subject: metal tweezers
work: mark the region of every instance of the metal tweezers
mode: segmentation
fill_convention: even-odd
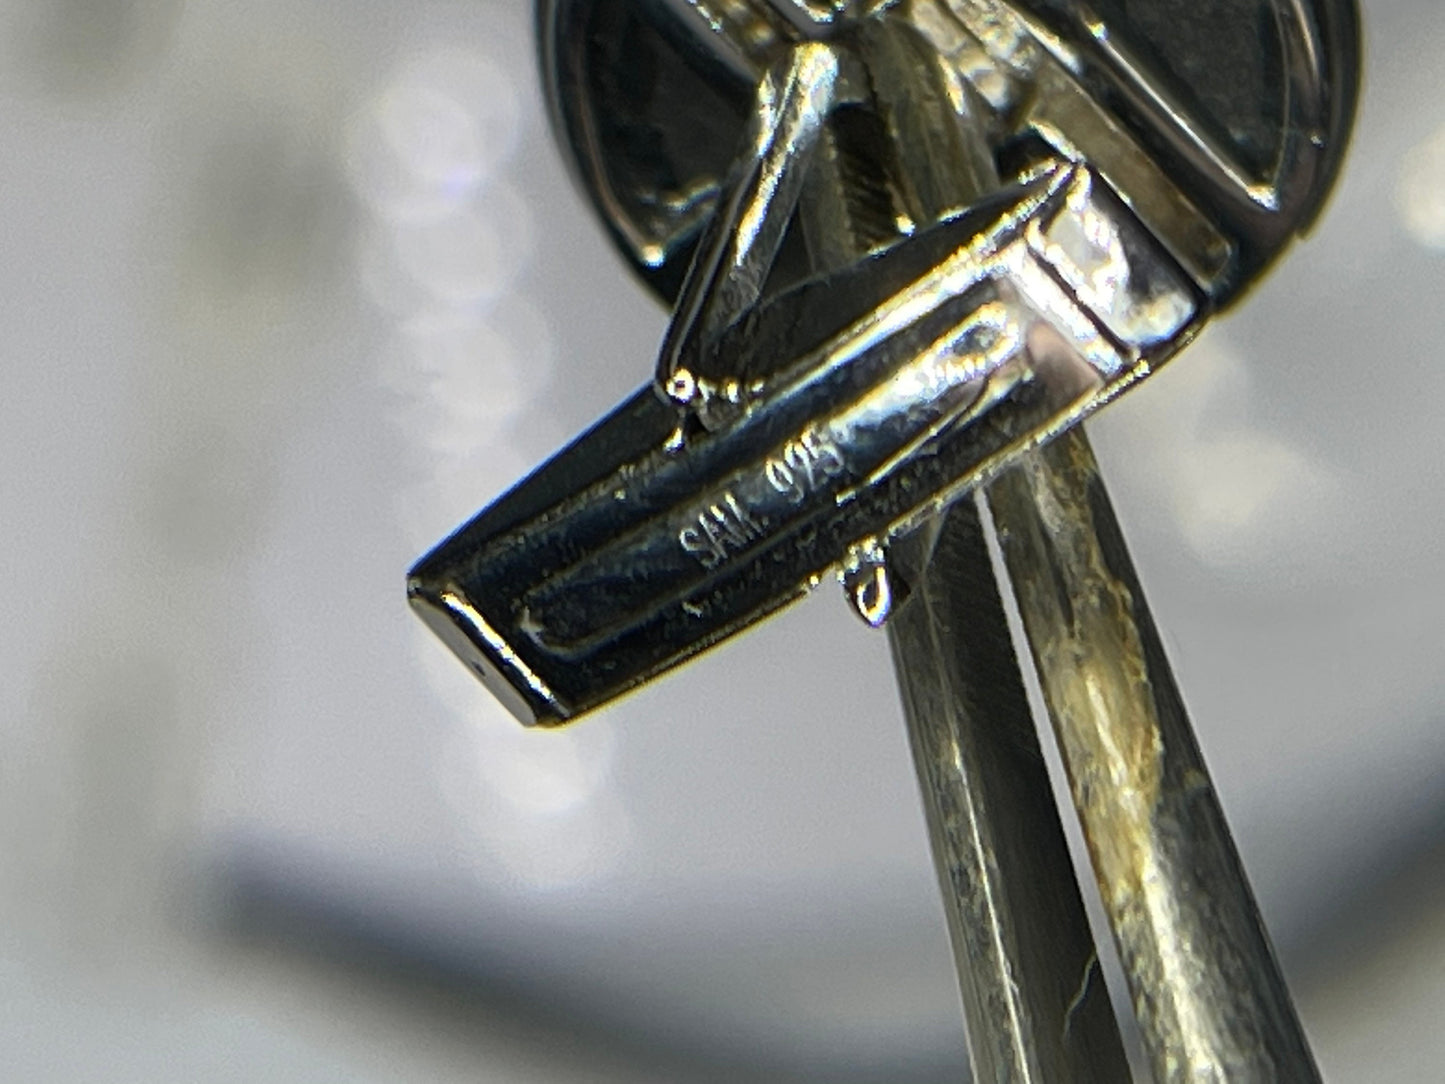
[[[785,605],[837,568],[854,610],[889,634],[955,952],[974,1076],[981,1081],[1122,1081],[1130,1073],[1013,646],[1007,599],[1012,598],[1048,713],[1154,1079],[1304,1082],[1319,1079],[1080,420],[1155,371],[1252,282],[1317,212],[1338,168],[1354,112],[1359,42],[1351,0],[1158,0],[1142,16],[1117,0],[909,0],[856,3],[794,0],[545,0],[538,13],[552,113],[587,190],[625,255],[675,312],[653,382],[421,561],[408,582],[416,609],[523,722],[557,725],[604,704]]]

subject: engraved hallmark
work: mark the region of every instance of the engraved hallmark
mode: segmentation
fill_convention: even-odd
[[[754,518],[733,492],[726,491],[720,503],[711,504],[696,516],[696,526],[683,527],[678,536],[683,551],[697,558],[704,569],[713,569],[726,560],[729,552],[742,552],[751,543],[764,537],[765,524]]]
[[[422,559],[411,572],[407,592],[419,613],[524,722],[558,724],[605,703],[796,599],[834,568],[849,566],[851,603],[870,622],[882,622],[896,602],[883,558],[889,544],[1158,369],[1250,281],[1314,212],[1338,162],[1353,100],[1323,93],[1318,64],[1347,70],[1350,58],[1316,51],[1289,20],[1279,21],[1277,115],[1259,113],[1224,83],[1214,99],[1225,112],[1191,128],[1156,71],[1133,64],[1133,42],[1102,35],[1073,5],[943,0],[822,8],[799,24],[759,0],[719,6],[656,0],[543,0],[540,23],[552,104],[589,193],[642,278],[675,309],[652,382]],[[560,27],[606,27],[654,65],[622,86],[607,56],[558,37]]]

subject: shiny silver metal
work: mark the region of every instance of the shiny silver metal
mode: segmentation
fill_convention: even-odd
[[[1214,300],[1224,303],[1266,266],[1288,239],[1312,222],[1339,169],[1357,98],[1359,73],[1358,14],[1353,0],[1092,0],[915,0],[899,12],[932,40],[960,79],[968,81],[1014,130],[1039,129],[1108,169],[1161,223],[1175,220],[1170,193],[1185,192],[1238,248],[1226,255],[1215,237],[1180,238],[1184,246],[1204,250],[1204,271],[1229,263]],[[730,170],[763,73],[802,31],[767,0],[540,0],[537,16],[545,83],[553,116],[581,182],[626,258],[665,300],[676,298],[702,228]]]
[[[999,3],[915,0],[873,16],[820,24],[826,36],[813,41],[761,0],[676,3],[659,0],[556,0],[540,12],[554,110],[603,215],[635,264],[679,308],[655,384],[417,565],[410,586],[418,610],[525,721],[560,723],[609,700],[802,595],[827,573],[903,536],[1032,445],[1051,438],[1147,375],[1193,336],[1313,216],[1338,164],[1354,99],[1349,4],[1263,4],[1254,23],[1259,54],[1246,67],[1266,89],[1252,107],[1205,79],[1199,125],[1170,97],[1168,70],[1180,43],[1123,25],[1104,34],[1079,6],[1022,10]],[[992,194],[963,205],[948,200],[959,157],[958,131],[979,130],[1001,181]],[[814,159],[845,171],[858,156],[883,163],[873,207],[830,205]],[[817,223],[874,215],[875,246],[865,259],[840,264]],[[1232,14],[1203,36],[1198,13],[1170,24],[1192,29],[1182,63],[1225,64],[1210,51],[1234,40]],[[908,148],[907,165],[886,161],[889,147]]]
[[[935,527],[906,539],[892,556],[918,568],[913,594],[887,625],[957,968],[971,1064],[978,1081],[1112,1083],[1128,1079],[1129,1068],[1052,793],[1043,755],[1011,643],[1004,603],[994,579],[982,520],[974,500],[965,498],[941,515]]]
[[[1354,109],[1359,40],[1349,1],[903,0],[870,3],[743,0],[549,0],[538,7],[551,107],[589,193],[631,264],[675,310],[654,382],[417,564],[408,587],[417,610],[525,723],[558,724],[599,706],[786,604],[837,569],[855,609],[873,625],[889,622],[961,973],[975,1073],[996,1080],[1117,1079],[1123,1060],[1031,731],[968,493],[986,488],[1157,1079],[1311,1080],[1317,1076],[1082,436],[1077,422],[1157,369],[1242,291],[1316,214],[1338,168]]]
[[[1320,1078],[1273,952],[1087,439],[1081,428],[1042,448],[990,486],[988,497],[1053,727],[1061,750],[1106,913],[1122,958],[1144,1044],[1156,1081],[1308,1081]]]

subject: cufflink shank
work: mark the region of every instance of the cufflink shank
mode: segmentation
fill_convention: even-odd
[[[858,317],[812,350],[720,430],[684,430],[685,413],[645,387],[593,430],[428,555],[411,573],[412,604],[525,723],[556,724],[603,704],[801,596],[855,549],[900,537],[979,483],[1017,452],[1040,442],[1109,400],[1178,348],[1204,313],[1203,298],[1117,199],[1084,167],[1062,165],[1028,185],[902,243],[875,263],[905,263],[916,251],[929,256],[902,288],[882,299],[863,295]],[[1081,256],[1074,238],[1092,236]],[[794,345],[763,341],[760,350]]]

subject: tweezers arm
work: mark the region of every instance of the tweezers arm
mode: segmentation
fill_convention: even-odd
[[[1104,488],[1083,430],[1075,429],[1021,461],[989,486],[988,500],[1115,940],[1119,948],[1156,1081],[1250,1081],[1304,1084],[1320,1079]]]
[[[924,550],[934,531],[928,527],[894,545],[889,555],[923,566],[912,593],[887,624],[956,962],[974,1079],[1002,1084],[1117,1084],[1130,1074],[1067,847],[991,564],[975,497],[961,499],[940,517],[932,553],[901,553],[907,549]]]

